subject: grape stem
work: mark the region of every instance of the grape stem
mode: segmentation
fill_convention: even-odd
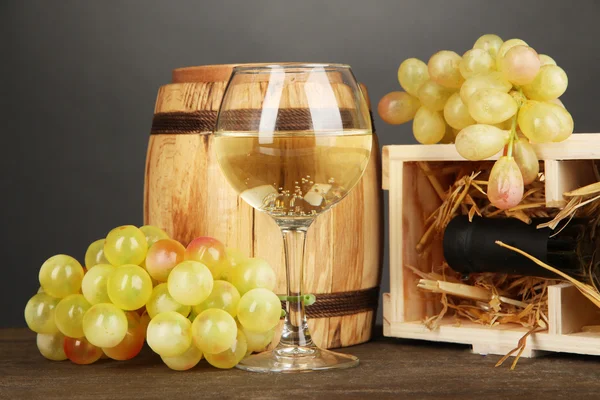
[[[517,123],[517,119],[519,111],[522,105],[520,101],[517,104],[517,110],[514,115],[512,121],[509,140],[507,152],[507,157],[512,158],[513,149],[514,145],[514,142],[517,138],[516,127]],[[522,90],[523,89],[519,88],[519,92],[522,96]]]
[[[289,301],[298,302],[301,297],[305,306],[309,306],[315,303],[317,297],[313,294],[305,294],[301,296],[292,296],[280,295],[278,296],[281,301]]]

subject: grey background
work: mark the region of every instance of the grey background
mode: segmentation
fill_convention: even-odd
[[[128,1],[2,1],[0,5],[1,54],[0,59],[0,114],[2,126],[0,169],[2,176],[0,217],[1,240],[0,275],[1,327],[25,325],[22,314],[27,299],[38,290],[37,271],[44,260],[55,253],[67,253],[82,259],[87,245],[113,227],[124,224],[141,225],[144,161],[157,87],[169,82],[171,69],[187,65],[293,60],[350,63],[357,77],[368,86],[374,106],[386,92],[399,89],[395,73],[401,60],[412,56],[426,60],[437,50],[448,49],[464,53],[482,33],[498,33],[502,38],[521,37],[541,53],[550,54],[566,70],[571,82],[563,99],[574,118],[577,132],[594,132],[600,129],[598,106],[600,54],[598,50],[600,3],[595,1],[533,0],[524,1],[412,0]],[[410,125],[387,126],[376,116],[376,123],[381,145],[413,143]],[[382,287],[385,292],[389,287],[387,242]]]

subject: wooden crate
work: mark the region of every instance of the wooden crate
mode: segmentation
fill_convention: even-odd
[[[419,277],[403,265],[411,265],[423,271],[431,271],[432,266],[441,264],[443,257],[441,240],[437,239],[428,255],[420,257],[414,249],[424,232],[425,219],[442,203],[438,195],[417,163],[421,161],[440,161],[465,162],[453,145],[394,145],[383,147],[383,188],[389,191],[390,293],[384,294],[384,335],[393,337],[468,344],[472,346],[474,352],[484,354],[505,354],[516,346],[518,341],[527,330],[519,325],[503,325],[488,327],[467,321],[456,324],[454,317],[446,317],[437,330],[430,330],[423,325],[424,318],[438,314],[441,308],[439,295],[422,291],[417,288]],[[529,339],[523,356],[531,357],[538,351],[548,351],[600,355],[600,333],[581,332],[581,327],[600,323],[600,311],[573,286],[565,283],[549,287],[549,332],[533,334]],[[548,207],[562,207],[565,203],[562,193],[596,181],[590,160],[600,160],[600,134],[577,134],[564,142],[534,146],[539,158],[543,160],[545,173],[546,203]]]

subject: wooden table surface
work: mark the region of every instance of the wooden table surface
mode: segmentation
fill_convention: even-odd
[[[299,374],[258,374],[236,370],[217,370],[203,361],[191,371],[181,372],[172,371],[162,364],[160,358],[146,347],[136,359],[123,362],[103,360],[88,366],[78,366],[67,361],[54,362],[44,359],[37,351],[34,334],[25,329],[0,329],[0,399],[87,399],[227,399],[232,398],[255,399],[386,399],[509,399],[518,398],[541,399],[562,398],[567,399],[600,398],[600,357],[553,354],[534,359],[521,359],[515,372],[507,367],[493,368],[499,357],[474,355],[464,346],[393,339],[381,337],[369,343],[341,350],[360,357],[361,365],[355,369]]]

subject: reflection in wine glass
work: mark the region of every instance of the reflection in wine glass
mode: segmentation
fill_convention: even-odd
[[[245,66],[234,68],[220,108],[215,135],[215,146],[218,160],[223,173],[242,199],[253,207],[270,215],[281,229],[285,245],[288,301],[287,313],[280,343],[273,351],[251,356],[241,361],[238,367],[246,370],[264,372],[290,372],[352,367],[359,363],[356,357],[320,349],[313,343],[307,326],[302,297],[303,266],[306,232],[316,217],[341,201],[360,179],[368,163],[372,144],[371,123],[366,102],[349,67],[335,64],[279,64],[275,65]]]

